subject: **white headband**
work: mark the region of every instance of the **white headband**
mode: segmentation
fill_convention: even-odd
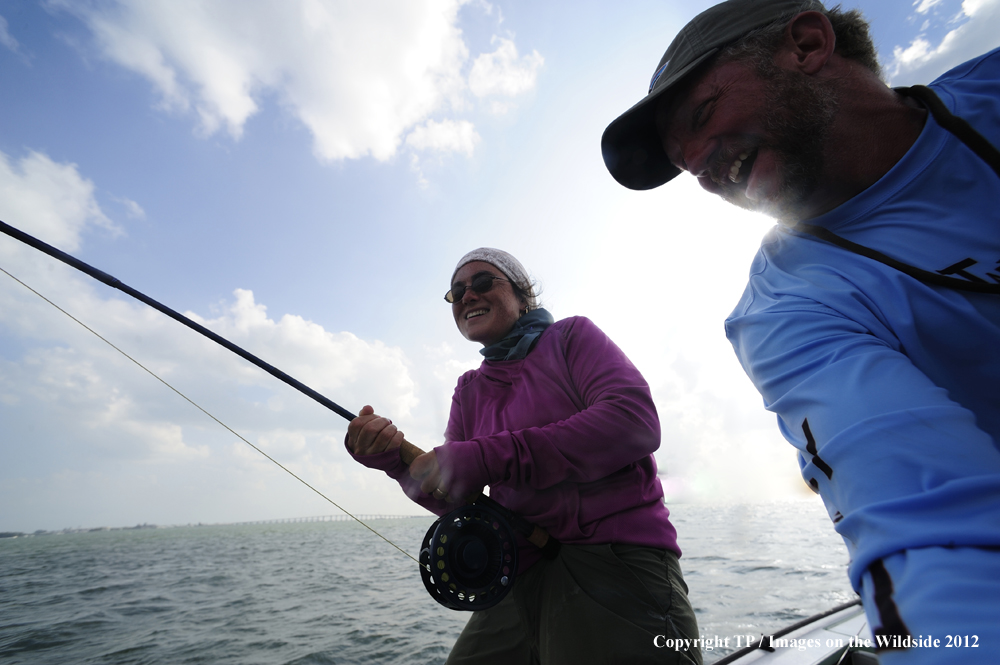
[[[465,265],[474,261],[480,261],[488,263],[496,267],[515,285],[526,294],[528,310],[537,309],[537,301],[531,281],[523,265],[511,254],[499,249],[483,247],[468,252],[458,263],[452,276],[452,281],[457,272]]]

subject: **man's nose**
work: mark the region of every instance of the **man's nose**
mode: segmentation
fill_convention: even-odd
[[[710,169],[712,160],[715,150],[713,142],[692,139],[686,142],[682,147],[682,153],[683,163],[682,168],[700,179],[710,176]]]

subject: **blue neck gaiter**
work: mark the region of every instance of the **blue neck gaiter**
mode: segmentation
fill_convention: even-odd
[[[479,351],[489,361],[518,360],[526,357],[545,329],[554,323],[554,319],[550,313],[543,308],[537,308],[520,317],[512,328],[503,339]]]

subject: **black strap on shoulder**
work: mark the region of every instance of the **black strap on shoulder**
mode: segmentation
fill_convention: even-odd
[[[958,138],[978,156],[985,162],[1000,176],[1000,151],[987,140],[962,118],[952,114],[932,89],[922,85],[916,85],[908,88],[904,87],[893,89],[899,94],[917,99],[925,105],[938,123]]]
[[[920,269],[892,258],[871,248],[852,242],[822,227],[800,223],[792,228],[802,231],[852,252],[880,262],[908,275],[924,283],[973,292],[981,293],[1000,294],[1000,284],[991,284],[987,282],[974,282],[951,277]]]
[[[992,284],[982,281],[976,282],[959,279],[920,269],[892,258],[871,248],[852,242],[824,228],[799,222],[794,228],[852,252],[882,263],[925,283],[978,293],[1000,294],[1000,284]],[[939,124],[955,136],[994,170],[1000,178],[1000,151],[963,119],[951,113],[933,90],[925,86],[917,85],[912,87],[893,89],[899,94],[916,98],[925,105]]]

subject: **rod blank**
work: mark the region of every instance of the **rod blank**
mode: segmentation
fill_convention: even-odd
[[[121,291],[170,317],[240,356],[290,386],[308,396],[349,421],[354,419],[356,415],[321,394],[254,355],[185,316],[149,297],[112,276],[28,234],[0,221],[0,231],[94,278],[111,287]]]

